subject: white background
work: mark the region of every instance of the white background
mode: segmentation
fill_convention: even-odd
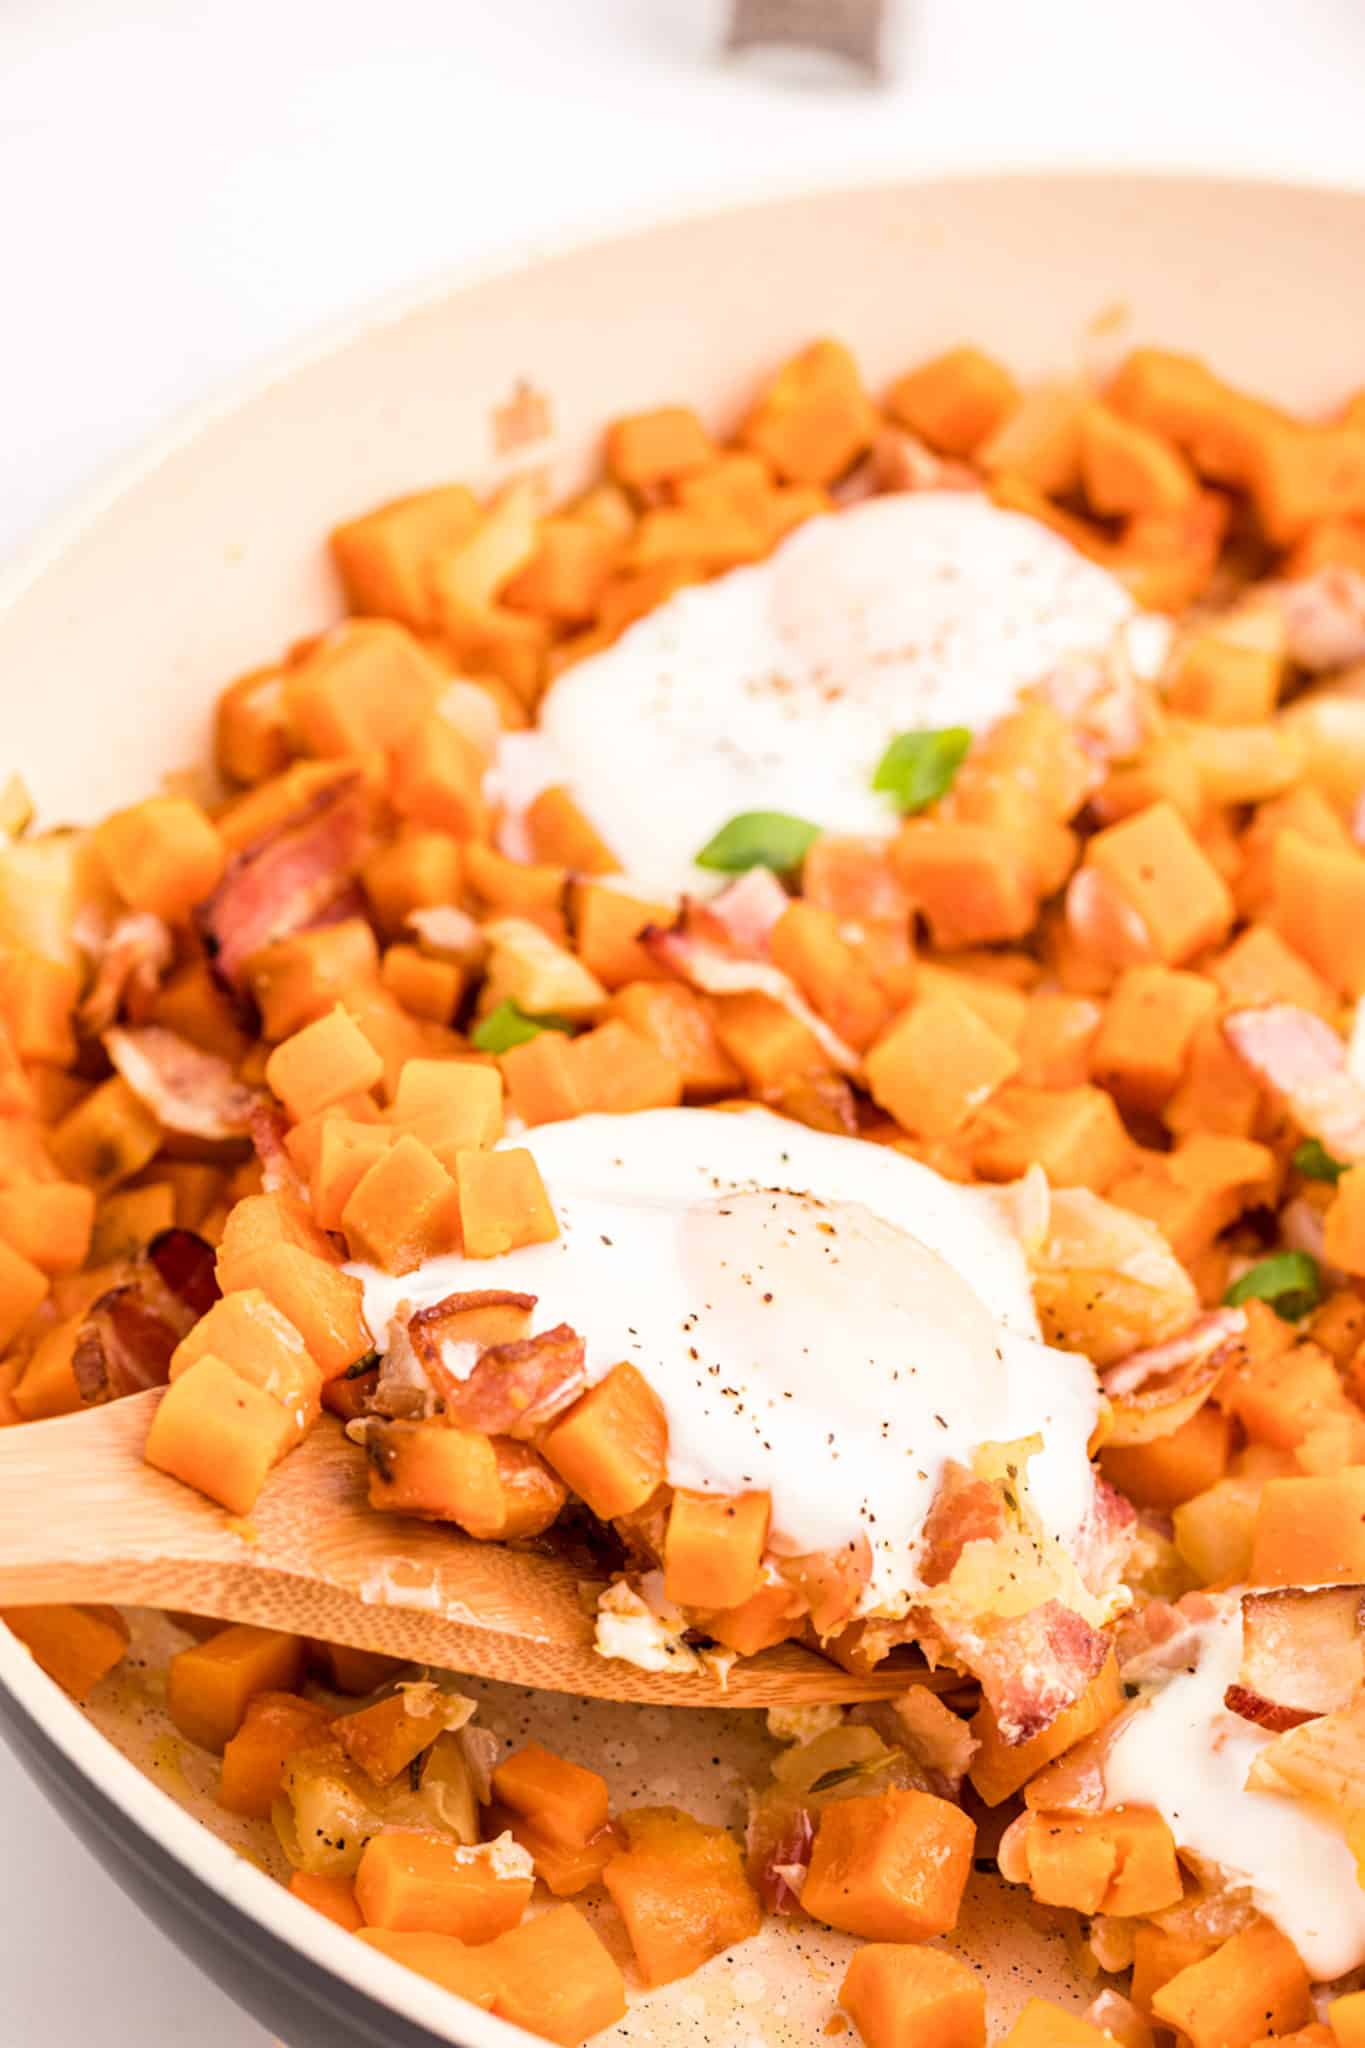
[[[375,295],[569,226],[775,181],[921,167],[1090,161],[1260,169],[1365,184],[1365,6],[1350,0],[920,0],[899,0],[893,80],[879,89],[777,65],[720,61],[722,0],[0,0],[0,556],[16,548],[51,511],[170,414],[275,350]],[[126,1905],[0,1752],[0,1914],[5,2048],[266,2048],[266,2036],[236,2014]]]

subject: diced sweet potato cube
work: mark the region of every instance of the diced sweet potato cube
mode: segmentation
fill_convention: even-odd
[[[225,1267],[220,1246],[219,1281],[225,1292],[258,1287],[298,1331],[325,1380],[336,1377],[372,1349],[372,1340],[363,1318],[363,1290],[357,1277],[340,1270],[329,1245],[327,1259],[291,1242],[264,1242],[236,1252]],[[245,1205],[239,1204],[230,1223]]]
[[[1138,1506],[1165,1513],[1211,1488],[1225,1475],[1232,1445],[1230,1417],[1220,1408],[1208,1402],[1171,1433],[1144,1443],[1103,1449],[1100,1464],[1107,1479]]]
[[[1205,976],[1159,966],[1129,968],[1122,973],[1106,1007],[1090,1053],[1090,1074],[1128,1108],[1153,1112],[1159,1110],[1185,1075],[1195,1031],[1212,1015],[1217,1003],[1217,989]]]
[[[442,1024],[451,1023],[465,985],[464,971],[453,962],[425,955],[416,946],[390,945],[384,954],[380,971],[382,984],[411,1015]]]
[[[985,1106],[970,1133],[971,1153],[976,1173],[989,1180],[1011,1180],[1021,1177],[1034,1162],[1042,1167],[1053,1187],[1087,1187],[1102,1194],[1132,1159],[1133,1145],[1110,1096],[1103,1089],[1087,1086],[1052,1091],[1006,1084]]]
[[[0,1610],[0,1620],[24,1643],[42,1670],[73,1698],[84,1702],[96,1684],[121,1661],[129,1642],[129,1630],[121,1615],[112,1607],[93,1605],[37,1605]]]
[[[281,687],[285,722],[298,751],[318,756],[368,758],[399,745],[430,709],[443,683],[442,671],[406,626],[376,617],[345,624],[322,637],[302,660],[286,670]]]
[[[1096,834],[1087,847],[1086,862],[1118,890],[1128,907],[1142,920],[1159,960],[1175,966],[1223,938],[1232,920],[1233,904],[1227,885],[1201,848],[1185,821],[1169,802],[1160,802]]]
[[[839,2001],[856,2026],[866,2048],[907,2048],[918,2040],[937,2048],[986,2048],[985,1984],[981,1976],[961,1959],[941,1951],[910,1944],[869,1943],[854,1955],[844,1976]]]
[[[739,1091],[743,1086],[743,1075],[721,1045],[707,999],[682,982],[671,981],[630,980],[616,990],[608,1006],[609,1014],[618,1016],[637,1034],[651,1041],[680,1076],[685,1100],[704,1100]]]
[[[566,2048],[578,2048],[587,2038],[622,2018],[626,2011],[625,1988],[620,1968],[586,1920],[571,1906],[563,1904],[498,1938],[494,1965],[497,1985],[493,2010],[497,2016]]]
[[[246,1289],[221,1296],[178,1345],[169,1363],[172,1383],[207,1353],[217,1357],[294,1413],[301,1430],[316,1417],[320,1377],[299,1332],[260,1289]]]
[[[974,1788],[988,1806],[996,1806],[1020,1789],[1047,1763],[1112,1719],[1125,1703],[1115,1659],[1111,1655],[1079,1699],[1065,1709],[1037,1735],[1018,1745],[1005,1742],[989,1706],[983,1703],[969,1724],[979,1747],[968,1772]]]
[[[115,1075],[85,1096],[52,1131],[47,1142],[53,1160],[62,1174],[104,1193],[146,1167],[162,1143],[161,1128],[155,1116],[145,1107],[121,1076]]]
[[[486,764],[481,751],[469,737],[436,712],[417,722],[393,755],[392,802],[402,816],[466,840],[483,829],[487,813],[482,787]]]
[[[760,1094],[780,1087],[786,1081],[828,1071],[830,1059],[812,1030],[777,999],[759,990],[718,996],[712,999],[716,1032],[723,1050],[738,1068],[751,1091]]]
[[[734,1497],[679,1489],[673,1495],[664,1547],[665,1586],[668,1599],[682,1606],[714,1609],[738,1606],[758,1589],[771,1509],[768,1493],[752,1492]]]
[[[1282,650],[1241,644],[1229,638],[1210,633],[1193,637],[1179,653],[1165,695],[1173,710],[1220,724],[1237,724],[1268,719],[1273,713],[1287,667]]]
[[[460,1151],[455,1158],[463,1251],[470,1258],[493,1257],[525,1245],[553,1241],[560,1231],[533,1154],[521,1147],[503,1151]]]
[[[1080,421],[1082,482],[1087,501],[1094,512],[1104,518],[1180,512],[1194,497],[1198,484],[1194,473],[1180,452],[1158,434],[1127,419],[1101,403],[1086,405]]]
[[[493,2011],[499,1981],[498,1967],[493,1943],[474,1948],[449,1935],[407,1932],[362,1926],[357,1936],[363,1943],[485,2011]]]
[[[1324,846],[1293,830],[1279,832],[1272,846],[1271,871],[1274,922],[1285,940],[1330,986],[1353,998],[1365,993],[1365,858],[1357,851]]]
[[[296,1121],[374,1087],[383,1076],[383,1060],[351,1016],[339,1005],[328,1014],[307,1025],[277,1046],[266,1063],[266,1080]]]
[[[237,1516],[246,1515],[254,1504],[271,1468],[299,1440],[296,1422],[281,1403],[243,1378],[225,1362],[205,1353],[167,1389],[152,1421],[144,1449],[145,1461],[198,1490]]]
[[[495,1798],[517,1816],[529,1821],[559,1847],[577,1849],[591,1841],[606,1826],[610,1812],[607,1783],[595,1772],[547,1750],[534,1741],[503,1760],[494,1770],[492,1784]]]
[[[442,1060],[410,1059],[402,1069],[388,1119],[396,1129],[411,1128],[430,1145],[433,1139],[424,1126],[428,1120],[440,1119],[444,1145],[460,1149],[482,1149],[494,1146],[503,1135],[503,1083],[497,1068],[470,1060]]]
[[[995,825],[953,818],[919,817],[906,820],[891,847],[896,872],[928,922],[935,945],[945,950],[1022,938],[1031,930],[1038,912],[1038,891],[1013,835]]]
[[[1365,2048],[1365,1992],[1355,1991],[1333,2000],[1328,2007],[1328,2018],[1332,2039],[1338,2048]]]
[[[498,1063],[513,1111],[528,1125],[567,1119],[581,1113],[582,1105],[576,1077],[569,1056],[569,1040],[562,1031],[545,1030],[530,1040],[499,1056]]]
[[[451,485],[392,501],[333,530],[330,547],[352,612],[369,616],[388,616],[415,628],[432,625],[435,611],[425,572],[433,554],[468,537],[479,520],[479,505],[464,485]]]
[[[955,1926],[965,1885],[971,1871],[976,1826],[958,1806],[920,1791],[894,1791],[831,1803],[820,1812],[807,1880],[801,1891],[802,1908],[817,1920],[872,1941],[918,1941],[948,1932]]]
[[[490,1835],[508,1831],[532,1858],[535,1874],[555,1898],[569,1898],[600,1883],[605,1866],[621,1847],[617,1832],[609,1823],[584,1845],[568,1847],[552,1840],[543,1829],[496,1801],[486,1811],[486,1828]]]
[[[890,1006],[885,994],[853,946],[842,935],[836,913],[795,899],[775,924],[769,940],[774,961],[794,981],[803,996],[845,1042],[859,1052],[867,1047],[887,1022]]]
[[[1033,1811],[1025,1840],[1031,1890],[1040,1903],[1070,1907],[1087,1914],[1104,1913],[1135,1917],[1164,1910],[1181,1898],[1182,1882],[1172,1830],[1154,1808],[1132,1807],[1094,1813]]]
[[[715,1955],[758,1933],[763,1918],[760,1903],[748,1880],[739,1846],[723,1828],[704,1825],[676,1807],[640,1808],[620,1816],[628,1847],[607,1864],[603,1881],[627,1928],[637,1965],[646,1984],[653,1987],[689,1974]]]
[[[367,858],[360,875],[378,924],[387,936],[397,937],[405,930],[410,913],[416,909],[455,903],[459,898],[463,873],[463,851],[459,839],[440,831],[417,831],[383,845]]]
[[[1272,1478],[1264,1482],[1256,1515],[1250,1571],[1251,1582],[1259,1586],[1295,1586],[1352,1583],[1365,1576],[1365,1466],[1320,1475]]]
[[[224,1746],[217,1800],[227,1811],[249,1818],[268,1819],[274,1802],[281,1792],[284,1764],[288,1755],[318,1739],[331,1722],[331,1714],[320,1704],[292,1692],[260,1691],[248,1700],[242,1725]]]
[[[650,926],[668,927],[677,913],[671,903],[640,898],[598,882],[582,881],[573,886],[572,903],[576,948],[582,962],[604,987],[614,990],[629,982],[667,980],[667,971],[639,942],[639,934]]]
[[[1270,924],[1254,924],[1247,926],[1223,953],[1209,963],[1207,971],[1230,1008],[1286,1002],[1331,1018],[1335,1011],[1335,998],[1330,987]]]
[[[1150,2016],[1152,1998],[1157,1990],[1182,1970],[1211,1954],[1217,1945],[1214,1940],[1184,1933],[1173,1933],[1150,1923],[1143,1923],[1134,1928],[1134,1960],[1131,1994],[1132,2001],[1144,2015]]]
[[[681,1069],[648,1037],[637,1033],[618,1018],[612,1018],[571,1040],[568,1047],[568,1067],[585,1113],[627,1113],[645,1109],[674,1107],[681,1102],[683,1085]]]
[[[1002,365],[973,346],[957,346],[900,377],[888,390],[885,402],[889,415],[940,452],[957,457],[968,456],[1000,426],[1017,405],[1020,394],[1014,379]]]
[[[667,482],[705,468],[715,459],[716,447],[696,414],[690,407],[665,407],[615,420],[606,430],[606,459],[609,470],[620,482],[635,486]]]
[[[356,989],[375,980],[379,967],[378,947],[372,929],[364,918],[354,917],[270,943],[251,955],[245,967],[246,977],[261,1013],[263,1035],[274,1042],[286,1040],[305,1026],[321,1020]]]
[[[743,425],[740,437],[744,445],[764,457],[785,481],[827,485],[844,473],[875,438],[879,418],[865,391],[854,358],[842,344],[824,339],[813,344],[784,365]]]
[[[226,853],[218,831],[201,807],[185,797],[153,797],[113,814],[96,828],[95,842],[118,892],[131,907],[173,921],[183,918],[212,891],[222,872]]]
[[[42,1337],[13,1384],[12,1399],[20,1419],[34,1421],[78,1412],[83,1405],[83,1396],[74,1375],[73,1362],[74,1347],[84,1320],[83,1314],[76,1314],[64,1319]]]
[[[534,1450],[524,1444],[454,1427],[438,1421],[371,1423],[366,1445],[370,1465],[369,1504],[380,1509],[453,1521],[480,1540],[503,1541],[540,1533],[554,1521],[568,1496],[564,1486]]]
[[[914,1137],[950,1138],[1019,1067],[1019,1054],[957,997],[935,993],[913,1002],[871,1049],[866,1060],[867,1081],[875,1101]]]
[[[167,1671],[167,1709],[179,1732],[200,1747],[220,1752],[242,1728],[251,1699],[264,1692],[295,1692],[303,1673],[304,1639],[282,1632],[244,1624],[224,1628],[171,1658]]]
[[[1109,2048],[1114,2037],[1074,2013],[1067,2012],[1050,2001],[1035,1997],[1028,2000],[1008,2034],[1002,2038],[1001,2048]]]
[[[490,1845],[469,1849],[447,1835],[396,1827],[372,1836],[365,1846],[355,1878],[356,1899],[368,1925],[398,1932],[443,1934],[477,1947],[518,1926],[529,1902],[534,1883],[530,1860],[516,1853],[502,1859]]]
[[[365,1923],[356,1899],[353,1881],[350,1876],[296,1871],[291,1874],[289,1886],[291,1894],[320,1913],[347,1932],[359,1934]]]
[[[378,1785],[386,1784],[403,1772],[449,1725],[449,1711],[444,1696],[437,1691],[434,1697],[423,1687],[406,1687],[373,1704],[337,1718],[332,1731],[349,1757]]]
[[[662,1404],[649,1384],[632,1364],[624,1361],[614,1367],[555,1422],[542,1441],[541,1450],[550,1465],[600,1520],[608,1521],[642,1507],[666,1477],[668,1423]]]
[[[359,1183],[394,1143],[394,1133],[384,1126],[350,1118],[338,1112],[324,1112],[317,1128],[317,1143],[309,1176],[310,1206],[320,1226],[328,1232],[341,1230],[345,1208]]]
[[[1155,1992],[1151,2007],[1157,2020],[1180,2031],[1195,2048],[1246,2048],[1266,2033],[1283,2034],[1313,2018],[1308,1975],[1293,1944],[1270,1922],[1259,1919],[1228,1940],[1211,1955],[1179,1972]]]
[[[408,1273],[430,1258],[453,1250],[459,1241],[460,1198],[454,1180],[427,1146],[410,1134],[402,1134],[377,1157],[356,1184],[342,1211],[341,1226],[353,1257],[373,1263],[394,1274]],[[464,1155],[484,1159],[487,1154]]]

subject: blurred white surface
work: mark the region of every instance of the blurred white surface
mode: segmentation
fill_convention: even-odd
[[[722,0],[356,0],[24,0],[0,3],[0,201],[6,268],[0,339],[0,556],[19,545],[45,516],[172,414],[275,351],[376,295],[574,227],[763,185],[896,170],[1068,162],[1161,163],[1365,183],[1365,13],[1354,0],[1297,0],[1293,7],[1248,9],[1242,0],[1150,0],[1138,10],[1059,0],[901,0],[891,82],[812,85],[772,62],[719,60]],[[5,2041],[59,2048],[266,2048],[266,2037],[201,1981],[117,1893],[0,1753],[0,1816],[27,1854],[0,1862],[0,1923],[6,1931]]]

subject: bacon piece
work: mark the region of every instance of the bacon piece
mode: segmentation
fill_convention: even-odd
[[[365,843],[369,804],[363,777],[358,772],[327,783],[285,821],[233,858],[217,888],[195,915],[218,980],[231,992],[239,993],[244,962],[267,943],[324,922],[351,887]]]
[[[1365,1612],[1365,1587],[1354,1585],[1250,1593],[1242,1596],[1243,1655],[1237,1682],[1226,1690],[1225,1703],[1230,1712],[1278,1733],[1349,1705],[1365,1682],[1365,1641],[1361,1635]]]
[[[798,1911],[800,1889],[808,1872],[815,1832],[815,1819],[806,1807],[779,1808],[759,1802],[753,1807],[747,1833],[748,1866],[750,1878],[768,1911],[786,1917]]]
[[[706,901],[685,897],[677,920],[671,928],[646,927],[639,940],[657,961],[701,992],[717,995],[756,992],[768,995],[806,1026],[835,1067],[856,1076],[861,1066],[857,1055],[806,1002],[788,975],[767,957],[771,930],[787,905],[787,896],[771,871],[755,867],[716,897]]]
[[[943,1797],[956,1798],[972,1760],[980,1746],[965,1720],[950,1709],[929,1686],[919,1685],[888,1702],[876,1702],[853,1708],[849,1718],[854,1722],[872,1725],[889,1745],[901,1747],[930,1780],[926,1788]]]
[[[171,1356],[185,1331],[149,1303],[136,1279],[109,1290],[91,1305],[78,1333],[72,1355],[72,1369],[84,1403],[95,1405],[168,1383]]]
[[[1317,1137],[1335,1158],[1351,1162],[1365,1160],[1365,1086],[1349,1072],[1346,1044],[1325,1020],[1298,1006],[1280,1003],[1232,1012],[1222,1023],[1225,1037],[1252,1074],[1281,1099],[1296,1122],[1308,1134]]]
[[[486,1348],[467,1377],[455,1378],[439,1361],[429,1367],[444,1399],[446,1415],[456,1426],[528,1441],[577,1398],[585,1385],[584,1340],[568,1326],[563,1324],[529,1338]]]
[[[206,1313],[220,1297],[214,1247],[193,1231],[174,1226],[157,1234],[149,1243],[147,1255],[163,1286],[196,1319]]]
[[[213,1142],[227,1141],[247,1134],[256,1100],[254,1092],[239,1081],[226,1060],[204,1051],[165,1026],[151,1024],[133,1028],[115,1027],[104,1032],[102,1042],[113,1066],[165,1130]]]
[[[162,919],[146,912],[126,913],[107,926],[105,920],[88,912],[77,922],[76,941],[94,962],[94,979],[76,1015],[79,1028],[84,1035],[98,1036],[105,1032],[123,1011],[135,1019],[144,1015],[175,955],[171,930]]]
[[[1122,1618],[1116,1633],[1115,1645],[1123,1681],[1134,1684],[1196,1666],[1201,1631],[1218,1611],[1212,1599],[1201,1590],[1184,1595],[1175,1603],[1153,1598],[1145,1607]]]
[[[1020,1745],[1043,1731],[1063,1710],[1078,1700],[1102,1667],[1110,1647],[1107,1637],[1058,1600],[1050,1600],[1019,1616],[989,1619],[973,1625],[941,1624],[954,1651],[977,1677],[1003,1740],[1011,1746]]]
[[[1100,1387],[1110,1403],[1104,1443],[1119,1446],[1141,1444],[1172,1433],[1203,1405],[1227,1363],[1230,1349],[1245,1332],[1247,1317],[1241,1308],[1224,1308],[1201,1315],[1172,1338],[1129,1354],[1100,1375]]]
[[[950,1577],[967,1545],[976,1541],[995,1542],[1007,1532],[1007,1513],[999,1487],[975,1476],[962,1465],[949,1461],[945,1466],[941,1483],[925,1520],[918,1572],[926,1587],[941,1585]]]
[[[1341,668],[1365,658],[1365,576],[1344,565],[1329,565],[1304,578],[1278,585],[1270,589],[1285,628],[1288,655],[1295,664],[1316,673]]]
[[[1122,1579],[1138,1523],[1137,1511],[1129,1501],[1102,1477],[1095,1474],[1092,1507],[1072,1551],[1083,1582],[1089,1592],[1099,1597],[1110,1590]]]
[[[861,1530],[849,1542],[838,1549],[772,1559],[780,1576],[799,1593],[809,1607],[811,1625],[817,1634],[824,1637],[845,1624],[854,1613],[860,1597],[872,1574],[873,1563],[870,1542]]]

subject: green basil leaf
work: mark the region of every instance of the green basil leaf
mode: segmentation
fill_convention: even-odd
[[[492,1054],[500,1054],[514,1047],[528,1042],[546,1030],[569,1032],[572,1028],[569,1020],[554,1015],[532,1016],[523,1011],[514,1000],[508,998],[477,1023],[470,1034],[470,1043],[477,1050]]]
[[[1292,1154],[1292,1164],[1296,1171],[1306,1179],[1335,1183],[1347,1169],[1346,1164],[1334,1158],[1316,1138],[1309,1138],[1300,1143]]]
[[[794,816],[772,810],[742,813],[728,821],[694,857],[698,867],[736,874],[763,865],[781,874],[797,868],[822,828]]]
[[[1274,1254],[1256,1263],[1227,1289],[1224,1298],[1225,1305],[1237,1306],[1251,1299],[1264,1300],[1284,1321],[1296,1321],[1316,1307],[1323,1296],[1318,1262],[1309,1254],[1297,1249]]]
[[[900,812],[908,814],[919,812],[948,792],[970,747],[972,735],[966,727],[908,731],[891,740],[873,775],[872,789],[892,795]]]

